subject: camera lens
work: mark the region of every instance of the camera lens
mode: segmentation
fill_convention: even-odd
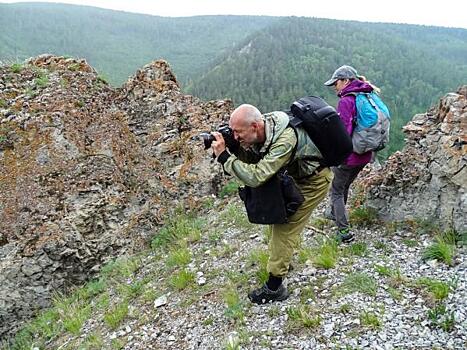
[[[208,133],[202,135],[202,136],[205,148],[206,149],[210,148],[213,141],[215,141],[215,137],[211,134],[206,134]]]

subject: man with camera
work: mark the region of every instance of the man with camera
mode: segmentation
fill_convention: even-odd
[[[211,146],[218,161],[222,164],[225,171],[247,186],[255,188],[262,185],[283,168],[292,176],[304,198],[304,202],[299,206],[297,211],[289,217],[287,223],[271,225],[272,236],[269,245],[269,258],[267,267],[269,274],[268,280],[264,286],[254,290],[248,294],[250,301],[259,304],[287,299],[289,295],[287,289],[282,282],[288,272],[292,256],[300,241],[300,235],[308,221],[312,211],[326,196],[332,179],[332,173],[329,168],[320,166],[318,159],[322,155],[304,130],[300,128],[294,129],[289,126],[289,118],[285,112],[273,112],[262,115],[258,109],[252,105],[244,104],[235,109],[230,118],[229,125],[234,139],[224,141],[224,137],[230,138],[228,132],[212,132],[215,139]]]

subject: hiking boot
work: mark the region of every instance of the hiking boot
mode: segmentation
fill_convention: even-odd
[[[282,283],[276,291],[270,290],[265,283],[261,288],[254,290],[248,294],[250,301],[257,304],[263,304],[276,301],[282,301],[288,298],[289,294],[286,287]]]
[[[347,229],[341,229],[343,230],[338,230],[336,234],[336,239],[338,242],[345,243],[349,243],[355,240],[354,234],[353,234]]]

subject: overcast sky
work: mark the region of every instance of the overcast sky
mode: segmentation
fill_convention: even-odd
[[[183,16],[228,14],[245,15],[299,16],[354,20],[373,22],[380,22],[403,23],[467,28],[467,0],[361,0],[357,1],[341,0],[145,0],[72,0],[54,1],[42,0],[39,2],[57,2],[86,5],[118,10],[164,16]],[[0,3],[10,3],[19,1],[0,0]]]

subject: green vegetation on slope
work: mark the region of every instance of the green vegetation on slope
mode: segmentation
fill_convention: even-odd
[[[162,58],[168,61],[179,79],[183,82],[201,73],[219,54],[232,47],[249,34],[276,20],[274,17],[226,16],[206,16],[174,18],[135,14],[83,6],[56,4],[20,3],[18,4],[0,4],[0,61],[21,61],[29,57],[47,53],[84,58],[113,84],[121,84],[140,67],[156,59]]]
[[[403,25],[385,25],[355,22],[301,18],[286,18],[249,37],[230,54],[220,58],[212,70],[188,87],[190,93],[206,99],[233,98],[235,104],[250,103],[258,106],[262,112],[287,109],[293,100],[307,94],[321,95],[333,105],[337,102],[334,90],[323,85],[337,67],[343,64],[353,65],[362,74],[382,89],[382,95],[392,113],[392,124],[391,147],[385,151],[386,155],[402,147],[404,138],[401,129],[414,114],[424,112],[447,92],[456,90],[467,78],[467,30],[459,30]],[[414,28],[421,34],[419,46],[414,35],[409,35],[407,30]],[[428,39],[432,33],[437,40],[433,50],[428,44]],[[448,47],[449,37],[452,44]],[[452,49],[452,57],[448,54]]]

